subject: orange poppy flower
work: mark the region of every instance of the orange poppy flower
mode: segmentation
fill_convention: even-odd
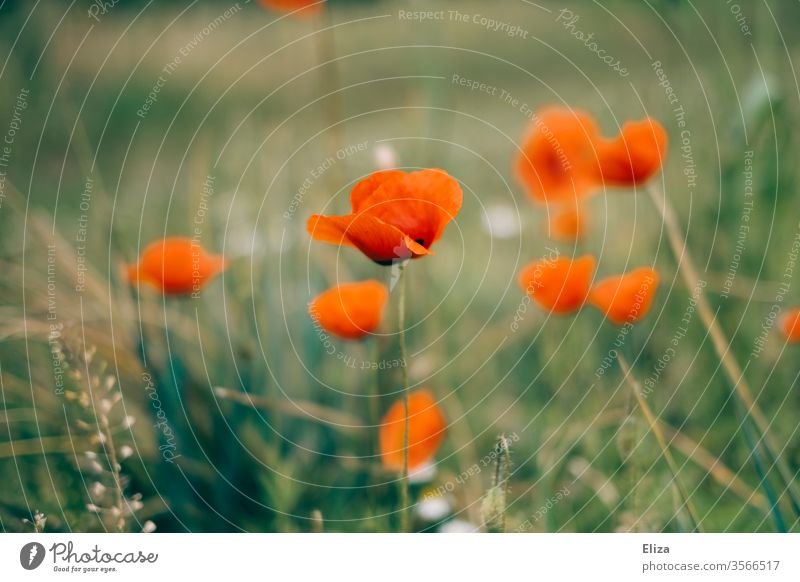
[[[317,0],[257,0],[263,7],[283,12],[291,12],[298,11],[297,15],[306,16],[321,11],[324,7],[324,2],[317,2]]]
[[[131,283],[145,282],[168,295],[176,295],[196,293],[215,276],[225,269],[227,261],[221,256],[207,253],[201,246],[188,237],[169,237],[150,244],[145,248],[138,263],[127,267],[127,277]]]
[[[519,274],[518,283],[540,306],[554,313],[560,314],[570,312],[582,306],[588,295],[595,267],[595,260],[591,255],[586,255],[574,260],[562,257],[536,261],[526,266]]]
[[[782,318],[780,324],[783,334],[788,342],[795,343],[800,342],[800,308],[792,308]]]
[[[583,237],[588,228],[584,210],[580,204],[568,204],[555,210],[549,222],[549,229],[550,235],[554,238],[566,241],[575,241]]]
[[[627,274],[611,277],[604,279],[594,286],[589,293],[588,302],[603,312],[610,321],[617,325],[622,325],[626,323],[633,323],[645,317],[651,307],[659,282],[659,275],[654,269],[645,267],[636,269]]]
[[[427,169],[411,173],[395,170],[377,172],[358,183],[352,191],[350,198],[352,213],[344,216],[330,216],[314,215],[309,218],[307,228],[313,239],[333,244],[356,247],[369,258],[382,265],[388,265],[399,259],[415,258],[432,253],[429,249],[441,236],[447,224],[456,216],[462,205],[462,191],[457,181],[441,169]]]
[[[600,184],[595,143],[599,136],[598,125],[587,112],[559,107],[549,107],[537,112],[534,124],[522,146],[522,150],[515,163],[515,172],[518,179],[535,201],[543,203],[554,202],[574,202],[588,194]]]
[[[383,312],[389,296],[388,289],[381,283],[373,279],[363,282],[342,284],[327,290],[316,297],[309,305],[309,314],[324,329],[335,336],[345,339],[359,339],[377,329],[382,321]]]
[[[409,394],[409,408],[408,457],[409,471],[417,468],[431,459],[435,454],[444,436],[447,422],[431,393],[426,390],[420,390]],[[379,438],[382,461],[385,467],[394,470],[402,470],[404,461],[405,412],[403,401],[397,401],[390,408],[382,419]]]
[[[640,121],[625,123],[619,135],[615,138],[603,140],[598,145],[601,175],[606,185],[613,186],[634,186],[646,182],[660,170],[667,151],[667,134],[663,126],[653,119],[647,118]]]

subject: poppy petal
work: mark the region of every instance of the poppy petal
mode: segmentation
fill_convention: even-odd
[[[401,179],[407,174],[399,170],[386,170],[373,173],[368,177],[360,181],[351,191],[350,200],[352,212],[357,213],[363,210],[366,205],[365,203],[372,194],[383,184],[391,180]]]
[[[397,228],[373,216],[362,213],[342,216],[334,216],[312,215],[308,220],[307,229],[313,239],[338,245],[354,246],[375,262],[382,264],[390,264],[394,261],[433,253],[413,240]]]
[[[599,138],[599,128],[592,116],[584,111],[558,107],[548,107],[537,112],[529,134],[525,137],[515,164],[515,172],[519,181],[535,201],[542,203],[576,201],[590,194],[601,185],[595,143]]]
[[[433,396],[426,390],[420,390],[410,394],[408,400],[408,460],[409,470],[413,470],[429,461],[435,454],[443,438],[447,423]],[[392,405],[382,420],[379,435],[381,455],[384,466],[392,470],[402,470],[404,462],[405,407],[401,399]]]
[[[198,291],[215,276],[226,268],[226,260],[221,256],[208,253],[193,239],[186,237],[169,237],[149,244],[142,253],[138,264],[127,267],[127,277],[131,283],[145,282],[169,295],[191,294]]]
[[[595,259],[589,254],[574,260],[563,257],[536,261],[526,266],[519,274],[518,281],[521,288],[542,307],[556,314],[565,314],[580,308],[586,300],[590,287],[595,267]]]
[[[377,329],[382,321],[384,309],[389,297],[389,293],[384,284],[374,280],[369,280],[363,282],[342,284],[327,290],[317,296],[309,305],[309,315],[326,331],[343,339],[353,340],[361,338]]]
[[[800,342],[800,308],[792,308],[782,318],[780,322],[781,330],[784,336],[788,342],[793,343]]]
[[[310,15],[320,11],[325,7],[325,2],[317,2],[317,0],[258,0],[263,7],[284,12],[292,12],[297,11],[296,14],[302,16]]]
[[[646,316],[653,302],[659,282],[659,275],[654,269],[643,267],[634,270],[627,274],[609,277],[596,284],[589,293],[588,302],[603,312],[610,321],[617,325],[623,325],[627,323],[634,323]]]
[[[605,141],[599,146],[601,171],[604,182],[611,186],[633,186],[646,182],[660,170],[667,151],[668,140],[666,131],[658,122],[650,118],[639,121],[625,123],[618,137]]]
[[[587,221],[585,213],[579,204],[569,204],[557,210],[550,219],[549,224],[550,235],[554,238],[566,241],[575,241],[583,237],[587,229]]]
[[[371,182],[360,189],[356,197],[358,210],[394,226],[427,249],[440,238],[446,226],[457,214],[462,206],[463,195],[459,182],[440,169],[428,169],[397,176],[397,172],[381,172],[379,176],[368,178]],[[371,194],[366,193],[377,183]]]

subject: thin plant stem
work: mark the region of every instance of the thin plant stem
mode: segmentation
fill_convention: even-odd
[[[687,251],[678,223],[676,215],[666,195],[656,185],[651,184],[647,189],[654,204],[660,211],[667,234],[668,239],[682,275],[690,293],[696,290],[698,313],[710,337],[723,369],[743,405],[745,420],[751,420],[760,433],[760,441],[765,452],[777,468],[779,474],[784,481],[795,513],[800,515],[800,503],[794,483],[794,476],[782,458],[773,454],[772,450],[779,450],[771,440],[768,430],[770,424],[757,404],[741,367],[733,355],[730,342],[718,322],[701,286],[697,270]]]
[[[686,491],[682,485],[678,476],[678,468],[667,442],[656,418],[642,394],[638,381],[632,376],[630,367],[623,355],[618,353],[618,359],[624,375],[625,380],[629,385],[646,420],[661,450],[663,456],[672,474],[672,483],[682,501],[690,520],[693,531],[701,532],[700,523],[697,512]]]
[[[321,423],[343,432],[357,432],[361,430],[364,424],[364,420],[355,415],[311,402],[302,400],[284,401],[221,387],[214,387],[214,393],[216,397],[254,408],[263,409],[275,413],[280,416],[286,416]]]
[[[345,144],[341,123],[344,117],[344,107],[340,90],[341,85],[338,67],[335,33],[335,25],[330,7],[326,7],[319,13],[319,30],[313,37],[317,63],[320,68],[319,72],[324,94],[328,94],[324,104],[324,120],[328,127],[330,152],[334,152]],[[345,183],[345,173],[342,161],[332,167],[331,182],[335,185]]]
[[[719,459],[698,443],[665,422],[660,421],[659,426],[669,441],[672,447],[685,456],[699,467],[705,470],[707,474],[725,489],[730,491],[755,508],[763,510],[768,508],[768,501],[761,493],[753,489]]]
[[[774,520],[777,531],[784,534],[788,531],[779,506],[779,499],[776,495],[772,486],[768,479],[768,475],[757,446],[750,426],[745,422],[742,432],[752,451],[752,459],[762,487],[768,500],[770,507],[770,512]],[[741,408],[740,402],[737,408]]]
[[[403,457],[403,466],[401,480],[401,531],[408,532],[410,528],[409,466],[409,383],[406,344],[405,333],[406,291],[406,271],[408,260],[404,260],[399,265],[399,275],[397,283],[398,291],[398,311],[399,345],[401,362],[405,363],[402,367],[404,418]]]
[[[622,427],[624,428],[625,423],[629,423],[630,435],[623,434],[623,439],[630,438],[630,443],[624,443],[625,464],[628,469],[627,474],[631,495],[632,514],[638,516],[640,512],[639,505],[639,487],[638,487],[640,475],[637,460],[633,452],[633,446],[629,450],[627,445],[635,443],[638,435],[637,423],[633,416],[634,398],[632,392],[629,392],[626,399],[626,414],[624,418]],[[632,524],[634,532],[638,530],[638,520]]]
[[[118,514],[115,522],[115,526],[118,532],[124,531],[124,506],[125,500],[122,488],[122,483],[118,461],[111,428],[107,415],[100,412],[99,416],[101,427],[105,435],[106,441],[106,450],[111,467],[114,484],[114,492],[115,504]]]
[[[380,422],[380,402],[381,398],[380,371],[376,365],[370,375],[369,382],[371,393],[369,399],[369,421],[373,429],[379,426]],[[376,337],[372,339],[372,363],[376,364],[381,361],[381,352],[380,337]]]

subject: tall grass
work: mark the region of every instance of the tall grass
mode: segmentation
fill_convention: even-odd
[[[796,229],[798,95],[790,68],[798,40],[796,3],[774,2],[777,26],[764,6],[752,6],[757,53],[741,37],[724,3],[639,5],[608,3],[646,43],[649,58],[609,12],[589,3],[575,8],[611,53],[625,56],[631,75],[623,81],[553,21],[560,6],[509,2],[496,6],[471,0],[442,6],[520,23],[531,33],[526,42],[455,22],[409,23],[396,19],[401,2],[339,3],[329,21],[283,20],[252,6],[205,39],[168,81],[145,119],[135,115],[163,67],[225,4],[199,4],[166,28],[179,12],[165,4],[135,19],[136,9],[119,6],[88,34],[85,14],[50,4],[25,25],[28,7],[0,6],[0,43],[8,59],[0,92],[9,104],[23,85],[32,95],[14,146],[0,211],[0,472],[0,521],[3,531],[432,531],[459,526],[498,531],[798,531],[797,371],[791,348],[771,329],[757,358],[750,354],[776,296]],[[645,193],[607,192],[590,203],[593,228],[584,248],[597,250],[601,275],[654,262],[664,281],[653,310],[626,341],[624,359],[598,373],[619,332],[594,311],[557,319],[527,304],[517,328],[511,327],[524,299],[514,280],[521,265],[546,253],[545,212],[529,203],[514,181],[509,164],[528,119],[502,99],[451,83],[453,73],[498,87],[534,107],[558,101],[593,111],[609,134],[624,120],[649,114],[664,123],[672,142],[655,208]],[[391,146],[402,169],[440,166],[462,182],[465,206],[432,255],[403,273],[407,313],[390,313],[381,334],[360,345],[334,344],[341,358],[329,355],[305,309],[312,296],[338,281],[390,277],[388,270],[354,258],[350,251],[309,244],[304,221],[312,212],[344,212],[351,185],[376,168],[378,146]],[[120,274],[148,242],[170,234],[191,235],[207,176],[214,184],[202,226],[202,244],[231,258],[230,269],[194,299],[165,298],[149,289],[133,290]],[[426,386],[436,393],[450,424],[432,475],[408,480],[382,469],[376,445],[378,418],[408,390]],[[702,188],[689,193],[674,113],[650,67],[659,58],[687,112]],[[754,149],[754,213],[730,291],[724,292],[740,226],[743,151]],[[653,376],[699,281],[707,282],[698,313],[645,401],[635,388]],[[488,212],[498,206],[515,216],[511,237],[492,236],[484,226]],[[78,272],[81,202],[90,178],[86,271]],[[339,148],[367,143],[315,178],[309,174]],[[392,361],[403,349],[408,366],[361,370],[342,361]],[[447,507],[433,518],[420,511],[421,500],[436,497]],[[500,434],[513,439],[513,465],[508,446],[485,463]],[[698,34],[700,15],[715,35]],[[794,284],[784,303],[800,303]],[[307,191],[289,217],[293,197]]]

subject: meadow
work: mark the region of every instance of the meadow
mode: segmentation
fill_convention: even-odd
[[[788,312],[799,304],[800,91],[795,64],[800,56],[797,2],[629,2],[329,1],[325,9],[304,17],[270,10],[253,1],[174,3],[0,3],[0,241],[0,476],[1,531],[309,532],[484,531],[529,532],[800,532],[798,347],[780,331]],[[604,136],[615,136],[627,121],[657,119],[669,139],[662,166],[645,184],[602,187],[582,206],[587,228],[578,241],[557,240],[548,227],[550,208],[532,199],[513,168],[526,135],[544,107],[588,111]],[[459,185],[464,201],[428,256],[384,266],[355,249],[312,240],[306,223],[312,215],[345,215],[353,188],[376,170],[441,168]],[[594,256],[596,279],[652,267],[660,277],[649,312],[633,325],[615,325],[596,308],[558,314],[542,308],[518,283],[519,274],[531,261]],[[425,470],[413,471],[406,491],[401,470],[386,465],[379,436],[388,409],[402,400],[405,381],[411,391],[428,390],[447,425]],[[188,237],[226,260],[224,271],[179,296],[131,283],[129,270],[151,242],[174,236]],[[370,279],[389,289],[383,320],[359,341],[338,338],[308,314],[310,301],[335,284]]]

